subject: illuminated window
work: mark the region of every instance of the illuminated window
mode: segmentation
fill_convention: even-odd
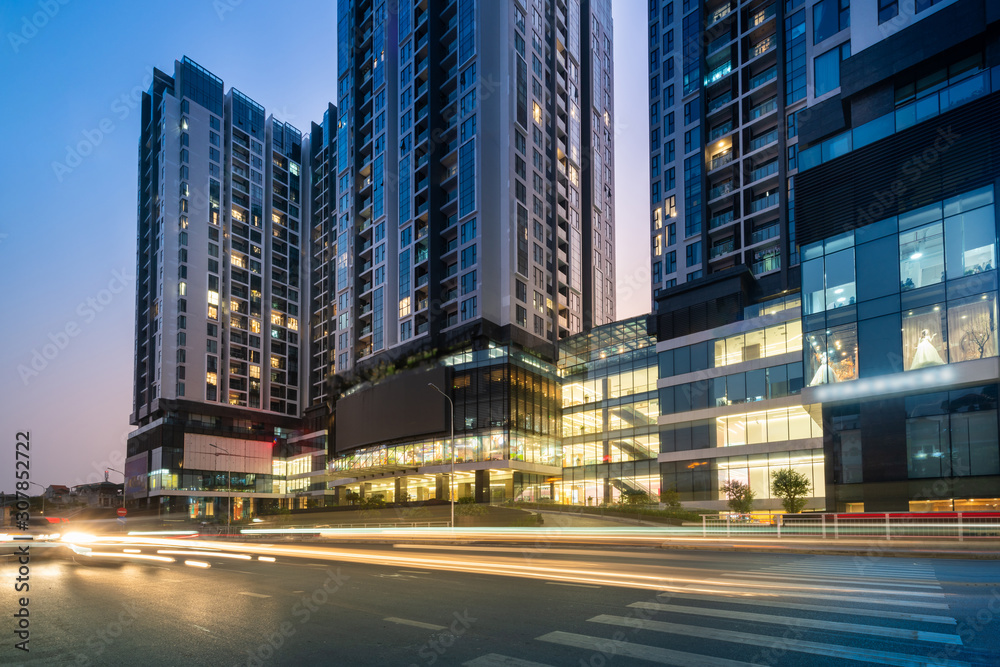
[[[179,224],[181,229],[187,229],[188,227],[188,220],[187,216],[182,215],[179,220]]]
[[[181,296],[185,296],[186,294],[186,282],[180,282],[179,285],[179,295]]]
[[[219,293],[214,291],[208,291],[208,303],[217,306],[219,303]]]
[[[271,324],[279,326],[283,326],[283,317],[281,313],[276,311],[272,311],[271,318]]]
[[[399,317],[404,317],[409,315],[411,311],[411,300],[408,295],[399,301]]]
[[[232,215],[233,219],[241,222],[245,222],[245,217],[239,209],[233,208],[232,211]]]
[[[259,320],[255,319],[251,319],[250,324],[250,329],[252,333],[261,333],[261,324]]]
[[[236,300],[231,300],[231,304],[230,305],[231,311],[235,312],[239,312],[240,310],[240,302]]]
[[[533,118],[535,122],[541,124],[542,120],[542,111],[540,106],[535,102],[533,102]]]
[[[279,357],[271,355],[270,362],[272,368],[280,368],[281,364],[281,360]]]
[[[218,320],[218,307],[210,305],[208,307],[208,318],[214,320]]]
[[[254,378],[260,378],[260,374],[261,370],[259,366],[255,365],[250,365],[249,370],[249,377]]]
[[[217,374],[213,372],[208,372],[206,375],[206,380],[207,384],[215,386],[217,383]]]
[[[287,321],[287,326],[289,329],[297,331],[298,327],[297,319],[289,317]]]
[[[278,213],[274,212],[272,214],[272,222],[276,224],[283,224],[282,216]]]

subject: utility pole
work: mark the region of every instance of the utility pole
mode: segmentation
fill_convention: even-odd
[[[433,383],[428,383],[428,386],[432,387],[446,399],[450,406],[450,448],[451,468],[449,478],[450,521],[452,530],[455,526],[455,520],[454,516],[455,506],[454,489],[453,489],[455,473],[455,452],[454,429],[454,404],[452,398],[446,394],[438,387]]]

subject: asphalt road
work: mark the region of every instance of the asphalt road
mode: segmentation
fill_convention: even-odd
[[[452,665],[491,666],[657,664],[691,665],[1000,664],[1000,562],[988,561],[598,548],[564,548],[476,545],[343,545],[326,552],[309,545],[279,543],[274,562],[257,560],[266,544],[229,551],[245,558],[234,559],[215,554],[169,554],[176,562],[109,562],[101,558],[33,558],[30,567],[30,653],[13,649],[20,593],[13,592],[17,565],[6,559],[0,566],[0,665]],[[141,546],[143,555],[179,549]],[[183,564],[186,559],[208,564],[208,568]],[[288,554],[314,550],[309,558]]]

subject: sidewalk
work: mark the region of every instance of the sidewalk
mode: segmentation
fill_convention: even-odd
[[[928,539],[896,538],[890,540],[873,538],[843,538],[839,539],[795,536],[778,538],[773,535],[759,536],[746,535],[731,537],[668,537],[658,548],[681,550],[709,550],[769,553],[800,553],[804,554],[851,555],[868,558],[888,557],[950,558],[1000,560],[1000,540],[992,539],[966,538],[963,542],[953,538]]]

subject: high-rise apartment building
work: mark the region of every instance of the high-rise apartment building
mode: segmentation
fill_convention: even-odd
[[[649,57],[651,246],[653,292],[667,288],[738,265],[747,265],[769,293],[797,286],[798,254],[793,209],[796,162],[796,113],[822,91],[811,87],[806,55],[817,46],[805,37],[815,14],[804,0],[664,0],[651,0],[649,7]],[[827,16],[849,0],[837,0],[822,12],[824,38],[830,22],[848,22],[849,10],[831,19]]]
[[[473,331],[535,347],[614,319],[613,136],[612,53],[610,3],[605,0],[483,2],[460,0],[432,5],[406,0],[391,14],[381,2],[340,0],[338,52],[337,162],[329,174],[337,179],[335,269],[331,273],[336,315],[332,322],[337,373],[350,373],[360,364],[398,348],[437,347],[448,341],[467,340]]]
[[[213,514],[219,498],[239,490],[260,498],[279,497],[273,459],[303,450],[307,445],[287,445],[284,438],[297,425],[305,398],[304,367],[310,352],[303,319],[308,322],[307,279],[302,256],[304,247],[302,136],[295,128],[265,115],[264,108],[236,89],[224,92],[223,81],[187,58],[175,63],[173,77],[156,69],[150,90],[143,96],[139,167],[135,383],[132,423],[138,427],[128,441],[127,477],[144,482],[131,487],[158,496],[162,504],[174,510],[187,503],[197,512]]]

